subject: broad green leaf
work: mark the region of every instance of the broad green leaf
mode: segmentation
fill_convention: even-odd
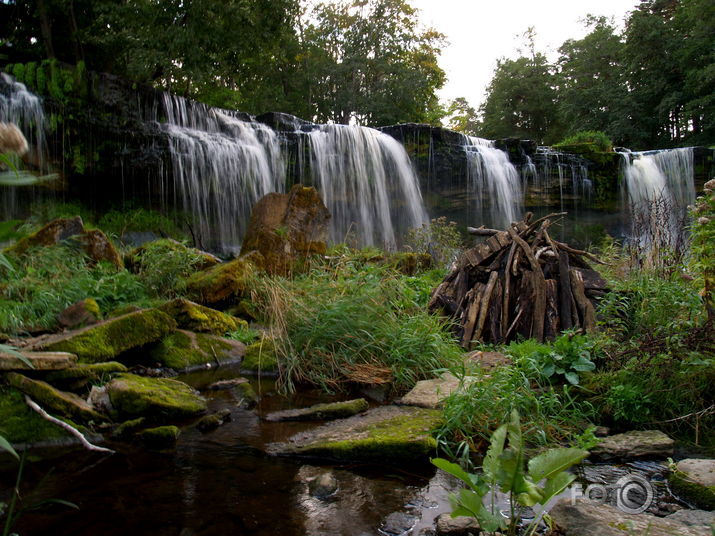
[[[531,459],[528,463],[528,475],[534,482],[538,483],[542,480],[552,478],[559,473],[579,463],[589,455],[588,451],[576,448],[557,448],[548,450]]]
[[[565,472],[557,473],[553,478],[548,479],[542,490],[542,498],[539,502],[545,505],[549,500],[563,491],[576,479],[575,475]]]
[[[579,383],[579,377],[577,373],[573,372],[566,372],[565,371],[564,376],[569,383],[573,385],[578,385]]]
[[[499,458],[503,451],[506,438],[507,429],[507,425],[502,425],[493,433],[490,441],[490,445],[483,461],[482,469],[487,480],[493,483],[496,481],[496,477],[499,470]]]
[[[441,458],[435,458],[430,460],[433,465],[457,478],[465,483],[476,491],[479,491],[479,476],[468,472],[456,463],[453,463]]]
[[[4,437],[0,435],[0,450],[4,450],[8,452],[17,459],[19,460],[19,456],[15,450],[9,442]]]
[[[464,515],[476,518],[479,522],[480,526],[483,531],[491,532],[506,527],[505,521],[502,516],[493,513],[483,505],[482,497],[470,490],[464,489],[459,492],[458,496],[455,496],[455,500],[459,506],[451,512],[453,517]]]

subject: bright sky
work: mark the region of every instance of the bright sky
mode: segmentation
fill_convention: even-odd
[[[522,35],[531,25],[535,29],[537,51],[545,53],[553,62],[558,56],[557,50],[565,39],[582,37],[587,33],[580,22],[588,13],[613,17],[621,28],[626,15],[638,4],[638,0],[413,0],[409,3],[421,11],[420,18],[425,25],[431,26],[447,36],[449,44],[443,48],[440,64],[449,79],[438,95],[445,101],[464,96],[475,109],[484,101],[485,90],[491,79],[498,58],[505,57],[515,58],[519,56],[517,49],[524,46]]]

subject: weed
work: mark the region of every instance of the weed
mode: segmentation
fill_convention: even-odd
[[[449,221],[444,217],[440,217],[432,220],[429,224],[423,224],[421,228],[410,229],[407,234],[405,241],[407,246],[413,251],[417,253],[427,253],[431,255],[436,266],[447,267],[455,258],[459,251],[463,246],[463,239],[458,230],[456,222]]]
[[[137,276],[143,283],[151,294],[156,297],[171,298],[184,295],[186,287],[186,278],[196,271],[196,267],[204,261],[202,253],[169,240],[159,240],[145,245],[134,255],[133,262]]]
[[[182,231],[172,219],[157,211],[140,208],[129,209],[125,209],[119,210],[112,210],[103,215],[98,222],[98,227],[108,233],[112,233],[121,238],[128,232],[152,232],[157,233],[163,236],[170,236],[183,239],[185,235]]]

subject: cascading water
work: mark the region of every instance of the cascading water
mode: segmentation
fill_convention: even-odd
[[[523,205],[523,196],[519,174],[505,152],[496,148],[492,141],[470,136],[464,136],[464,149],[467,157],[468,169],[468,184],[470,196],[475,199],[474,216],[474,224],[484,224],[498,228],[505,228],[520,217]]]
[[[648,248],[653,246],[674,247],[683,237],[687,206],[695,201],[694,158],[693,148],[640,152],[622,152],[623,189],[622,194],[623,202],[630,215],[631,227],[631,240],[638,241],[641,246]]]
[[[167,121],[161,125],[169,137],[175,196],[180,196],[183,208],[191,214],[203,245],[226,251],[237,249],[243,236],[253,204],[268,192],[285,192],[286,167],[277,133],[263,124],[241,120],[235,112],[213,108],[169,94],[164,94],[164,110]]]
[[[592,192],[592,182],[588,176],[588,167],[584,159],[572,154],[562,153],[547,146],[538,146],[535,157],[534,172],[530,174],[531,184],[536,193],[546,198],[551,197],[550,192],[558,188],[558,195],[560,202],[560,206],[562,210],[566,208],[566,201],[570,199],[574,205],[584,201],[588,202]]]
[[[400,143],[390,136],[373,129],[351,125],[324,125],[319,128],[307,133],[312,183],[321,194],[332,216],[331,241],[338,243],[344,241],[349,234],[354,234],[361,245],[377,245],[391,248],[396,245],[398,236],[409,228],[418,227],[428,221],[418,181],[406,151]]]

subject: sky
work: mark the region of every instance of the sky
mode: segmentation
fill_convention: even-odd
[[[557,59],[559,46],[567,39],[579,39],[587,33],[581,21],[588,13],[613,17],[617,25],[622,28],[625,17],[640,1],[635,0],[412,0],[410,4],[421,11],[420,18],[422,22],[446,35],[449,44],[443,47],[440,63],[449,80],[438,94],[444,102],[464,96],[474,108],[478,108],[485,97],[485,90],[491,79],[498,59],[503,57],[514,58],[519,56],[518,50],[524,43],[522,36],[531,25],[536,31],[536,50],[545,54],[552,62]]]

